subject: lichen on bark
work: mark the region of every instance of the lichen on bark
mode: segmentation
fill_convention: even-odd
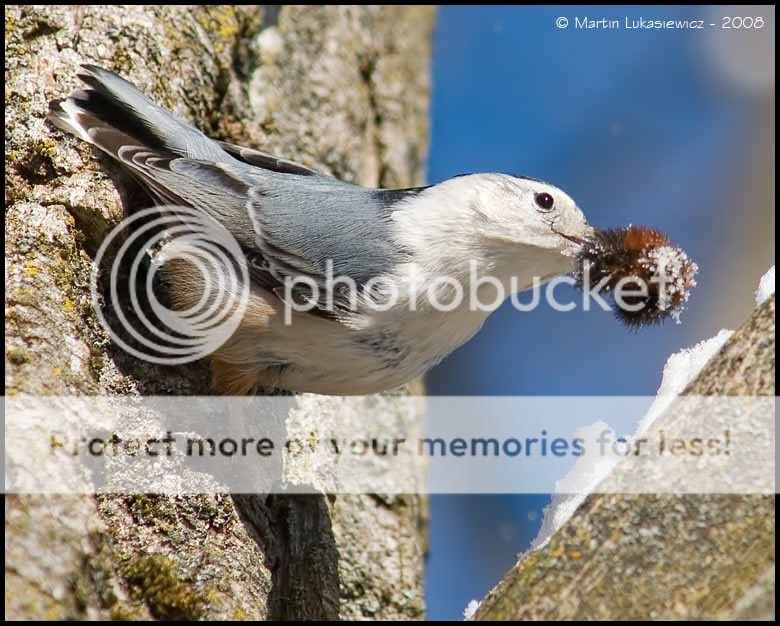
[[[99,6],[5,6],[6,106],[6,394],[209,394],[208,364],[174,368],[142,362],[116,348],[92,310],[89,283],[95,250],[124,214],[113,167],[82,142],[62,134],[44,121],[49,102],[79,87],[76,71],[80,63],[96,63],[120,73],[161,104],[212,135],[292,158],[363,185],[408,186],[421,183],[427,140],[428,68],[433,11],[426,7]],[[6,496],[6,613],[11,618],[138,618],[263,619],[269,617],[339,617],[418,618],[423,615],[422,576],[424,502],[416,494],[389,500],[371,496],[281,496],[243,500],[220,494],[188,497],[89,495],[36,496],[19,494]],[[372,548],[378,535],[386,537],[381,550]],[[300,536],[315,527],[318,537]]]
[[[748,616],[755,619],[774,619],[774,496],[761,494],[626,494],[618,492],[590,494],[545,546],[526,554],[485,598],[474,616],[478,620],[565,620],[732,619]],[[685,396],[775,396],[775,299],[773,295],[741,326],[684,391]],[[670,476],[670,482],[682,477]]]

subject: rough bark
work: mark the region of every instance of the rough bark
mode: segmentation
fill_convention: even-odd
[[[547,544],[519,561],[482,602],[474,618],[479,620],[502,619],[598,619],[602,620],[691,619],[774,619],[774,495],[634,495],[611,493],[590,495],[565,525],[558,530]],[[686,395],[775,396],[775,302],[774,295],[752,315],[686,389]]]
[[[335,7],[11,6],[5,8],[6,103],[6,394],[208,394],[208,364],[169,368],[134,359],[113,346],[91,308],[88,284],[93,255],[108,231],[122,218],[122,206],[115,186],[88,146],[56,130],[44,121],[49,100],[65,96],[78,85],[76,66],[87,61],[118,71],[159,102],[212,135],[295,159],[364,185],[409,186],[420,183],[426,147],[429,50],[433,11],[423,7]],[[9,618],[362,618],[409,619],[423,616],[422,579],[424,500],[418,497],[276,495],[272,497],[210,495],[188,497],[87,495],[51,496],[13,495],[6,497],[6,611]]]

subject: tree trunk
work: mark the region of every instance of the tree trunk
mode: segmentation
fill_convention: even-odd
[[[572,517],[551,538],[547,544],[519,561],[480,605],[475,620],[525,620],[774,619],[774,546],[775,520],[773,495],[688,495],[600,493],[588,496]],[[686,396],[775,396],[775,297],[765,302],[710,361],[685,391]],[[661,427],[675,426],[660,418]]]
[[[92,311],[89,284],[93,256],[108,231],[123,218],[119,194],[89,146],[57,131],[44,121],[50,99],[63,97],[80,84],[75,74],[80,63],[94,63],[119,72],[160,103],[211,135],[307,163],[340,178],[371,186],[409,186],[421,183],[427,136],[428,70],[433,11],[425,7],[74,6],[6,6],[6,393],[48,395],[193,395],[210,393],[208,364],[166,368],[138,360],[113,345]],[[402,497],[290,495],[271,496],[15,495],[6,496],[6,609],[8,618],[238,618],[353,618],[414,619],[423,617],[422,578],[425,502],[418,494]]]

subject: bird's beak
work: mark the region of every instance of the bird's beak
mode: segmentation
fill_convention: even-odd
[[[572,246],[567,246],[563,254],[573,256],[577,254],[584,244],[585,244],[595,236],[595,229],[587,224],[580,235],[574,235],[559,231],[554,231],[560,236],[573,244]]]
[[[559,235],[568,240],[578,245],[582,245],[584,244],[586,240],[582,238],[576,236],[570,235],[568,235],[564,233],[558,233]]]

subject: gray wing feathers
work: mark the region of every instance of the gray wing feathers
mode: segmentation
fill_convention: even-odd
[[[93,88],[98,106],[103,103],[107,115],[111,115],[120,126],[124,123],[131,127],[135,126],[158,141],[153,147],[165,149],[179,156],[200,159],[227,160],[229,158],[219,145],[193,126],[183,121],[160,107],[129,82],[117,75],[94,65],[83,65],[79,76],[86,84]],[[124,113],[125,117],[118,119],[118,113]],[[91,97],[93,92],[80,92]]]
[[[203,210],[227,228],[244,249],[255,281],[272,290],[288,277],[304,275],[323,285],[331,261],[333,277],[349,276],[359,285],[393,268],[405,253],[392,243],[391,222],[392,205],[402,196],[385,196],[381,190],[367,189],[326,177],[305,166],[255,150],[213,140],[160,107],[119,76],[95,66],[85,66],[81,77],[92,89],[76,91],[69,98],[52,104],[49,119],[57,126],[100,148],[118,161],[148,188],[149,192],[162,203],[184,205]]]
[[[321,177],[308,177],[290,181],[280,177],[264,190],[254,186],[250,199],[249,210],[257,231],[264,242],[306,261],[305,269],[315,269],[324,276],[329,261],[332,262],[333,276],[349,276],[360,285],[379,274],[390,271],[399,261],[404,252],[394,245],[389,214],[375,198],[372,190]]]
[[[235,158],[245,163],[280,173],[285,173],[309,176],[320,175],[317,171],[299,163],[256,150],[221,141],[217,141],[221,148]]]

